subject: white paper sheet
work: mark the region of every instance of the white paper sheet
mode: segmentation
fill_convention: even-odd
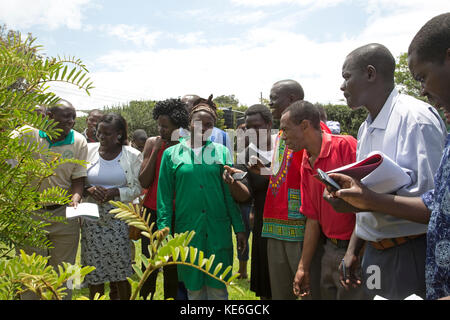
[[[98,205],[94,203],[90,203],[84,202],[85,203],[80,203],[77,208],[71,207],[67,207],[66,210],[66,218],[68,219],[72,219],[80,217],[95,220],[99,218],[99,214]]]
[[[381,164],[377,168],[364,178],[360,181],[372,190],[379,193],[390,193],[396,191],[402,187],[411,183],[411,179],[409,175],[403,171],[403,169],[387,156],[380,152],[376,152],[382,154],[383,160]]]

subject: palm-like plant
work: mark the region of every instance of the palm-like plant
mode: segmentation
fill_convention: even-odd
[[[44,58],[39,55],[40,46],[33,45],[35,40],[29,35],[24,41],[17,31],[0,38],[0,298],[15,299],[24,290],[31,290],[43,299],[61,299],[64,295],[64,289],[59,287],[75,274],[86,273],[92,269],[81,269],[67,264],[56,270],[47,266],[46,258],[34,255],[29,256],[24,253],[16,257],[11,254],[16,248],[31,247],[44,248],[52,245],[46,238],[44,228],[49,222],[62,221],[46,213],[39,213],[44,204],[65,204],[71,202],[68,192],[58,187],[48,189],[43,192],[38,191],[43,180],[53,175],[56,167],[66,163],[84,164],[84,162],[71,159],[64,159],[59,155],[28,140],[26,134],[34,128],[44,131],[51,138],[59,136],[59,129],[55,129],[56,125],[53,121],[36,113],[36,106],[53,106],[61,99],[49,90],[49,82],[60,81],[82,88],[89,94],[89,90],[93,88],[86,67],[81,61],[74,58]],[[36,153],[48,161],[37,159]]]
[[[61,81],[83,88],[87,93],[93,88],[86,67],[81,61],[74,58],[43,58],[38,55],[40,47],[33,45],[35,39],[28,37],[23,41],[18,33],[0,41],[0,228],[0,257],[5,257],[16,247],[30,246],[35,247],[50,246],[43,233],[44,221],[56,221],[46,213],[40,214],[42,219],[32,219],[36,212],[44,203],[63,204],[70,202],[70,195],[58,186],[41,193],[39,188],[43,180],[54,174],[54,169],[65,163],[84,163],[71,159],[62,159],[59,155],[24,138],[31,127],[46,132],[50,138],[60,134],[54,121],[35,113],[36,106],[51,106],[57,103],[60,98],[48,90],[48,83],[56,81]],[[49,160],[45,162],[35,158],[37,153]]]
[[[62,300],[66,294],[66,289],[64,284],[75,279],[82,281],[87,274],[96,268],[92,267],[82,267],[65,263],[61,266],[59,266],[57,271],[52,267],[48,265],[48,257],[44,257],[34,254],[28,255],[21,249],[20,255],[8,260],[0,261],[0,300],[7,300],[15,299],[16,296],[27,291],[33,292],[36,296],[42,300]]]
[[[141,259],[145,267],[145,272],[138,265],[132,265],[139,279],[138,281],[128,278],[132,288],[132,293],[131,300],[137,299],[142,286],[152,272],[162,267],[175,264],[189,266],[197,269],[207,274],[217,280],[243,294],[242,290],[238,287],[234,285],[232,281],[238,277],[239,273],[230,273],[232,266],[228,266],[221,274],[219,274],[223,267],[222,263],[217,264],[213,271],[212,268],[215,256],[205,257],[204,252],[188,245],[195,235],[195,231],[186,232],[170,236],[168,228],[152,233],[154,222],[149,226],[150,213],[145,214],[140,205],[132,204],[126,204],[119,202],[111,201],[109,202],[117,208],[110,211],[111,214],[115,214],[115,218],[119,219],[140,230],[142,235],[149,238],[149,251],[150,255],[147,259],[146,255],[141,254]]]

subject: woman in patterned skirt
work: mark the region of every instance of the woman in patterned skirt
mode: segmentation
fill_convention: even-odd
[[[82,264],[97,268],[86,276],[86,281],[89,285],[91,300],[96,293],[104,294],[104,283],[109,282],[110,288],[115,287],[111,292],[117,292],[117,296],[110,296],[111,300],[115,299],[126,300],[130,298],[131,288],[126,278],[133,274],[132,267],[128,225],[116,218],[108,212],[114,207],[109,204],[109,200],[118,200],[125,203],[131,202],[140,195],[141,189],[138,179],[139,169],[142,161],[139,155],[139,151],[127,145],[127,125],[125,119],[117,114],[107,114],[100,119],[97,128],[97,135],[99,142],[88,144],[87,171],[88,171],[86,192],[87,196],[85,202],[94,202],[98,204],[100,217],[97,221],[83,219],[81,228],[82,232],[81,243],[82,250],[81,254]]]

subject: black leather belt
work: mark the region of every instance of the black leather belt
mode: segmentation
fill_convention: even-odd
[[[326,238],[329,240],[335,245],[339,248],[347,248],[349,244],[349,240],[343,240],[331,238]]]

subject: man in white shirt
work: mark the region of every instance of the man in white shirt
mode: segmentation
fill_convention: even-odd
[[[431,105],[401,93],[395,88],[394,81],[395,60],[387,48],[379,44],[369,44],[355,50],[348,55],[343,66],[342,73],[344,81],[341,87],[349,107],[355,109],[364,106],[369,112],[369,116],[359,129],[358,136],[357,161],[363,159],[372,151],[381,151],[405,170],[410,175],[412,183],[397,190],[396,194],[411,197],[418,196],[433,188],[434,174],[438,168],[444,146],[446,134],[445,125],[435,109]],[[346,254],[339,269],[347,271],[344,279],[341,271],[344,286],[359,285],[361,281],[356,273],[358,269],[358,256],[363,245],[367,241],[362,262],[363,284],[369,297],[380,295],[389,299],[402,299],[414,293],[425,298],[425,283],[426,225],[390,216],[381,212],[357,212],[356,225]]]

